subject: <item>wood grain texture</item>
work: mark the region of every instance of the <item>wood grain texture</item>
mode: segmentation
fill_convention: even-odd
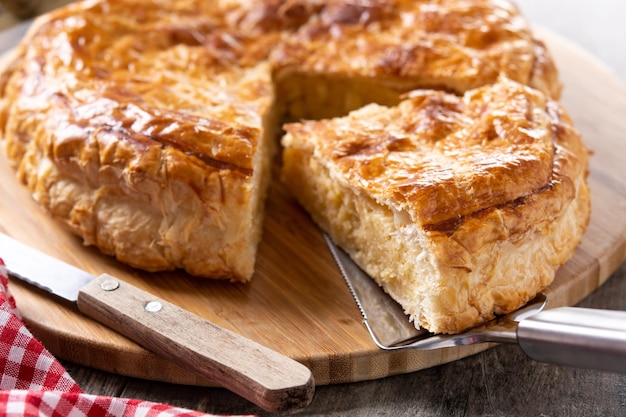
[[[162,357],[181,364],[198,375],[212,380],[265,409],[273,412],[299,409],[305,407],[311,402],[314,391],[314,383],[310,370],[298,362],[234,333],[219,327],[177,306],[155,297],[151,294],[104,274],[80,289],[77,306],[81,312],[115,330]]]
[[[90,248],[83,247],[80,241],[51,220],[17,181],[4,156],[0,160],[0,191],[5,197],[0,203],[0,228],[8,234],[46,252],[95,274],[109,273],[233,331],[267,346],[297,360],[310,368],[318,385],[374,379],[431,367],[474,354],[488,346],[453,348],[435,351],[382,352],[375,347],[362,324],[360,316],[325,246],[322,236],[304,212],[277,181],[272,184],[266,211],[263,240],[260,246],[256,274],[251,283],[244,285],[195,279],[179,272],[151,274],[130,269]],[[594,153],[591,161],[592,217],[590,226],[574,258],[560,269],[548,293],[551,306],[573,305],[595,290],[624,261],[626,254],[626,219],[621,214],[626,206],[626,152],[624,138],[626,125],[619,111],[626,107],[626,90],[606,68],[572,45],[550,33],[542,33],[556,57],[565,86],[564,102],[588,146]],[[150,353],[117,333],[84,317],[75,308],[16,282],[11,287],[25,320],[34,333],[57,357],[118,374],[182,384],[213,385],[213,381],[202,379]]]

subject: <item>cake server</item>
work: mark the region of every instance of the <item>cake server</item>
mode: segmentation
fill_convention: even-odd
[[[364,324],[376,345],[383,350],[415,349],[426,350],[493,342],[498,343],[517,343],[524,353],[533,360],[555,364],[607,371],[626,373],[626,311],[622,311],[569,307],[545,309],[547,301],[543,293],[517,311],[460,334],[447,335],[430,333],[424,329],[417,329],[399,305],[340,248],[332,240],[328,235],[324,234],[325,240],[362,315]]]
[[[312,399],[314,391],[314,382],[310,370],[298,362],[266,347],[207,321],[189,312],[129,284],[106,274],[96,277],[82,270],[40,252],[0,232],[0,256],[4,260],[10,275],[77,304],[79,310],[84,314],[108,326],[162,357],[166,358],[201,376],[213,381],[271,412],[302,408],[308,405]]]

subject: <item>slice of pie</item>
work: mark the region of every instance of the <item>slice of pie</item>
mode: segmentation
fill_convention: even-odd
[[[433,332],[454,333],[520,307],[551,283],[558,267],[571,257],[589,220],[590,199],[587,181],[588,153],[562,105],[536,90],[505,78],[494,84],[469,91],[462,96],[429,90],[414,91],[396,107],[370,105],[341,118],[290,124],[284,137],[283,178],[290,190],[324,230],[402,306],[416,324]]]

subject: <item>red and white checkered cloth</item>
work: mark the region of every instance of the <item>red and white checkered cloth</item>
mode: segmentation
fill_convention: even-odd
[[[0,416],[15,417],[87,417],[140,417],[193,417],[208,416],[208,414],[146,401],[85,394],[65,369],[26,328],[16,311],[15,301],[8,291],[8,279],[4,261],[0,260]]]

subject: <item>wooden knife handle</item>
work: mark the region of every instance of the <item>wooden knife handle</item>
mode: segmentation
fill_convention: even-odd
[[[302,408],[311,402],[314,391],[314,382],[310,370],[298,362],[266,347],[207,321],[189,312],[122,281],[105,274],[81,288],[78,298],[78,307],[81,312],[121,333],[149,350],[223,386],[270,412],[274,412]]]

